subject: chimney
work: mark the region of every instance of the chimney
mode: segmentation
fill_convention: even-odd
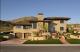
[[[37,16],[38,20],[43,20],[44,16],[43,13],[38,13]]]
[[[43,15],[43,13],[38,13],[38,15]]]

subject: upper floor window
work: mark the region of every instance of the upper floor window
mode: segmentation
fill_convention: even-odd
[[[28,29],[32,28],[32,25],[27,25],[23,26],[23,29]]]
[[[63,31],[64,29],[64,27],[60,27],[60,30]]]
[[[60,23],[64,23],[64,20],[60,20]]]
[[[37,23],[35,22],[34,21],[33,26],[34,29],[37,28]]]
[[[16,28],[21,28],[21,26],[19,25],[17,25]]]

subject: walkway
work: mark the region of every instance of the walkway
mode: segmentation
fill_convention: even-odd
[[[59,39],[63,44],[69,44],[69,42],[67,42],[64,36],[60,36],[62,37]]]
[[[21,44],[25,42],[27,40],[16,39],[13,39],[9,40],[0,42],[0,44]]]

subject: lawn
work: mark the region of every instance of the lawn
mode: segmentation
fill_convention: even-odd
[[[32,41],[29,40],[23,43],[24,44],[62,44],[59,39],[50,39],[46,40],[42,40]],[[65,39],[71,44],[80,44],[80,39]]]
[[[68,42],[72,44],[80,44],[80,39],[67,39]]]
[[[32,41],[29,40],[29,41],[24,42],[24,44],[63,44],[57,39],[47,39],[49,40],[44,40]]]

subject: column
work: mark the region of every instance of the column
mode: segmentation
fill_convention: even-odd
[[[24,39],[24,33],[22,33],[22,39]]]

